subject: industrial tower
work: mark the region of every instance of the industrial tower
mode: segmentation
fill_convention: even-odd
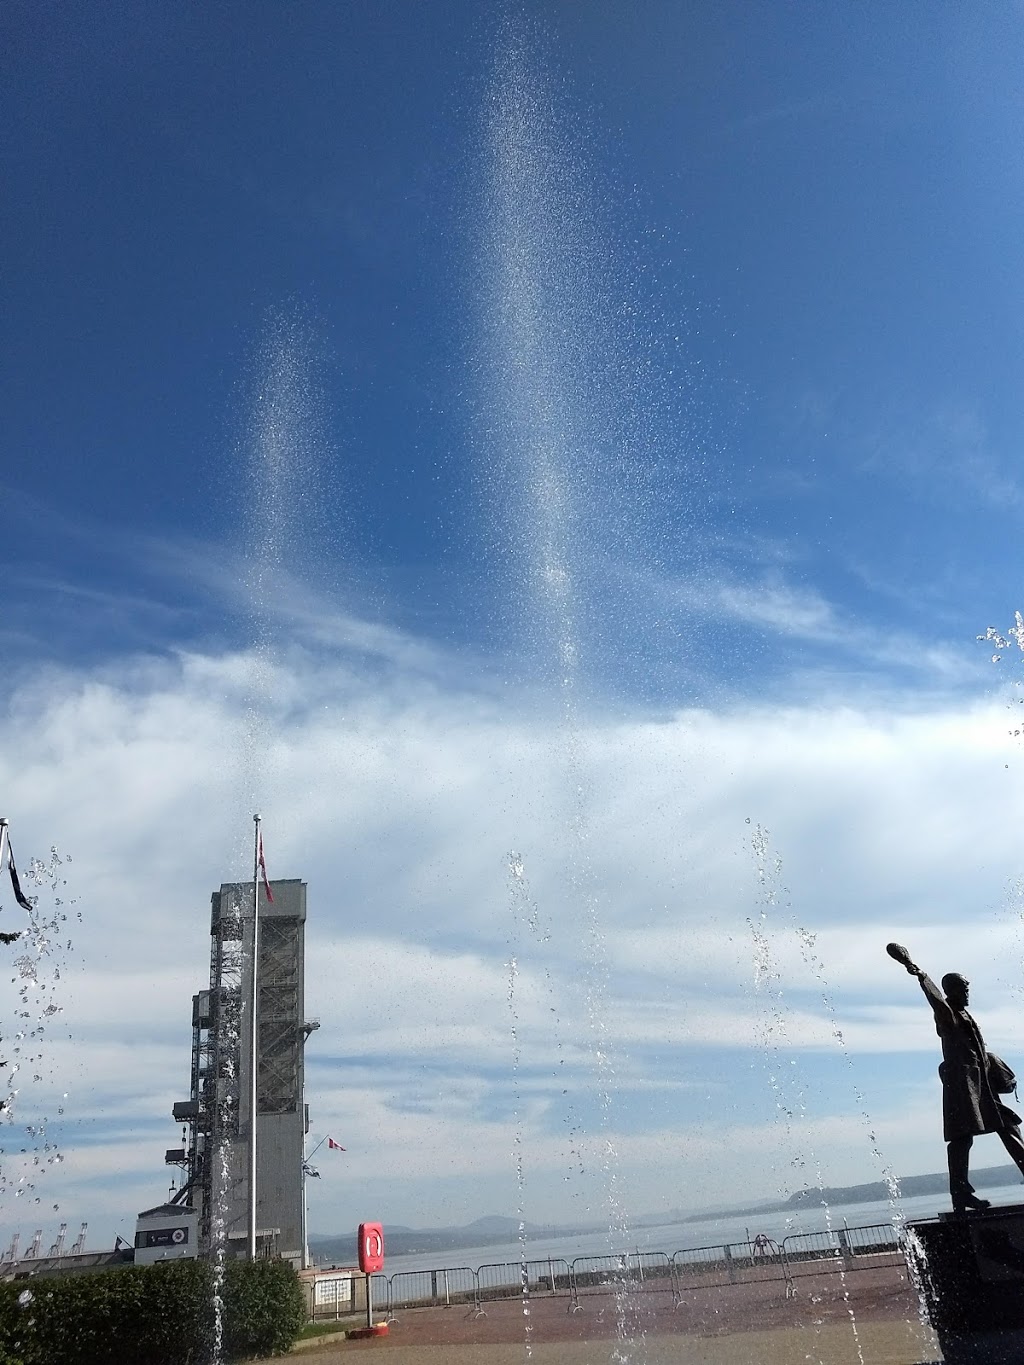
[[[251,1070],[249,1050],[253,923],[253,886],[252,882],[225,884],[212,895],[210,986],[194,996],[190,1100],[174,1104],[173,1117],[185,1126],[184,1147],[167,1151],[165,1161],[184,1167],[185,1180],[175,1199],[198,1208],[200,1253],[209,1254],[222,1239],[227,1255],[245,1254],[249,1191]],[[306,915],[306,884],[299,880],[274,881],[272,902],[259,890],[258,1042],[256,1147],[258,1244],[266,1254],[279,1254],[299,1266],[304,1263],[303,1158],[309,1111],[304,1102],[304,1042],[318,1024],[304,1020],[304,926]]]

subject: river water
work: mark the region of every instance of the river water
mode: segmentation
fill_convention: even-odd
[[[570,1262],[578,1257],[607,1255],[611,1251],[660,1251],[670,1255],[680,1250],[747,1242],[762,1232],[781,1244],[786,1236],[826,1230],[826,1210],[819,1205],[792,1212],[778,1211],[737,1215],[717,1215],[706,1220],[668,1223],[659,1226],[633,1228],[630,1247],[610,1246],[607,1231],[527,1238],[525,1250],[528,1260],[560,1259]],[[516,1241],[505,1244],[441,1250],[387,1258],[386,1275],[447,1267],[478,1267],[482,1265],[518,1264],[523,1253],[522,1243]],[[856,1227],[892,1223],[892,1211],[887,1200],[837,1205],[831,1207],[832,1227]],[[930,1217],[950,1207],[948,1194],[939,1193],[900,1200],[900,1211],[907,1220]],[[1024,1189],[1019,1185],[979,1190],[980,1195],[999,1205],[1024,1203]]]

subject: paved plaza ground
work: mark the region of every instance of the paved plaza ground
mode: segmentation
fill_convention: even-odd
[[[782,1281],[718,1286],[685,1295],[677,1308],[671,1293],[661,1289],[634,1294],[619,1306],[612,1294],[594,1293],[581,1296],[581,1311],[570,1314],[566,1297],[533,1295],[528,1317],[520,1300],[486,1302],[484,1317],[473,1312],[472,1305],[399,1310],[387,1337],[360,1341],[330,1340],[302,1344],[303,1363],[364,1360],[367,1352],[380,1353],[383,1365],[599,1365],[806,1365],[928,1365],[941,1359],[933,1334],[919,1320],[917,1295],[902,1268],[888,1266],[839,1276],[835,1270],[799,1278],[791,1297]]]

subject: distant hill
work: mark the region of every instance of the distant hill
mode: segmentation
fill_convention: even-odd
[[[889,1188],[883,1180],[845,1187],[809,1187],[796,1192],[783,1201],[761,1202],[753,1205],[687,1214],[677,1220],[684,1223],[709,1221],[717,1216],[742,1216],[747,1214],[790,1211],[796,1208],[816,1207],[826,1203],[830,1206],[883,1201],[889,1198]],[[942,1194],[948,1191],[948,1173],[943,1172],[920,1175],[898,1177],[901,1195],[907,1197],[929,1194]],[[995,1187],[1020,1183],[1020,1173],[1014,1164],[971,1170],[971,1181],[977,1187]]]
[[[507,1244],[517,1242],[520,1232],[520,1221],[514,1218],[494,1214],[483,1216],[467,1226],[446,1228],[413,1230],[399,1225],[385,1224],[385,1247],[390,1256]],[[328,1236],[310,1235],[309,1244],[311,1254],[315,1260],[328,1260],[348,1264],[356,1258],[356,1235],[352,1233]],[[525,1223],[525,1234],[532,1239],[600,1230],[599,1226],[573,1227]]]
[[[879,1181],[848,1187],[805,1188],[791,1196],[780,1208],[826,1203],[832,1204],[858,1203],[887,1199],[890,1193],[885,1182]],[[947,1173],[934,1173],[924,1175],[900,1177],[899,1184],[902,1195],[907,1197],[948,1191],[949,1178]],[[990,1187],[1020,1183],[1020,1173],[1015,1165],[1007,1165],[971,1170],[971,1181],[977,1187]]]

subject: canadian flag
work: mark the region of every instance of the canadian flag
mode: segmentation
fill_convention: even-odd
[[[347,1151],[344,1147],[339,1144],[332,1138],[328,1136],[328,1149],[330,1150]]]

